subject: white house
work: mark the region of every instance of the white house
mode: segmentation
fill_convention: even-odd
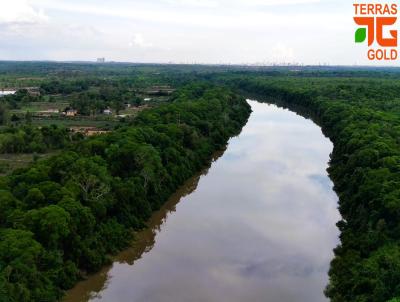
[[[107,115],[111,115],[112,114],[112,110],[108,108],[103,110],[103,114]]]
[[[77,110],[73,109],[69,109],[65,111],[65,115],[69,117],[73,117],[77,115]]]
[[[14,90],[0,90],[0,97],[7,95],[11,95],[16,93],[16,91]]]

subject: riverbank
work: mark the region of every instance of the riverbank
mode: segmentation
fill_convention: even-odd
[[[212,163],[210,169],[184,191],[178,203],[173,202],[173,211],[156,218],[161,224],[154,225],[143,245],[126,251],[104,273],[82,283],[67,295],[69,301],[113,301],[117,302],[136,301],[186,301],[190,299],[197,301],[260,301],[268,297],[269,301],[284,302],[316,302],[325,301],[323,290],[327,282],[327,273],[333,248],[337,243],[337,230],[334,224],[339,218],[336,208],[336,197],[326,172],[327,163],[332,146],[315,124],[291,112],[272,106],[251,101],[253,112],[239,136],[230,139],[226,150],[221,157]]]

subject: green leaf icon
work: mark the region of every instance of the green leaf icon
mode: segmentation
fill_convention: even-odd
[[[366,37],[366,28],[358,28],[355,33],[355,42],[357,43],[361,43],[365,41]]]

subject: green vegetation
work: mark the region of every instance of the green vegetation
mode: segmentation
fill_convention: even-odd
[[[85,274],[97,270],[109,260],[108,255],[114,253],[128,245],[132,237],[132,230],[142,228],[152,212],[160,207],[181,184],[204,166],[215,151],[221,149],[232,135],[238,133],[250,114],[250,109],[245,100],[222,88],[216,88],[205,85],[192,85],[183,88],[174,93],[169,103],[141,112],[133,121],[109,134],[86,139],[72,146],[70,151],[64,151],[48,159],[40,160],[29,167],[17,170],[0,180],[0,301],[56,301],[62,296],[63,290],[70,288]]]
[[[379,78],[362,79],[358,78],[304,78],[298,77],[274,78],[262,77],[241,77],[224,79],[240,89],[266,97],[267,101],[281,104],[312,118],[321,126],[325,134],[332,140],[334,147],[328,171],[334,183],[334,188],[339,197],[339,209],[343,219],[337,224],[341,232],[340,238],[341,243],[335,250],[335,257],[332,262],[329,274],[330,281],[325,294],[334,302],[376,302],[397,301],[400,296],[400,128],[400,86],[399,81]]]
[[[26,167],[38,160],[43,158],[47,158],[53,156],[57,152],[50,152],[48,153],[40,153],[42,154],[35,153],[31,153],[23,154],[25,153],[11,154],[0,154],[0,176],[9,174],[13,171],[17,169]]]
[[[99,127],[99,130],[111,130],[136,116],[138,112],[149,107],[156,106],[169,100],[170,94],[175,90],[168,85],[177,83],[181,85],[183,81],[161,75],[151,68],[143,66],[113,64],[101,66],[94,64],[75,64],[32,62],[33,63],[0,62],[0,89],[16,91],[15,94],[0,96],[0,126],[31,124],[38,126],[47,126],[51,125],[81,127]],[[164,87],[158,94],[155,87]]]
[[[2,154],[9,153],[7,154],[26,153],[44,153],[60,149],[64,149],[74,141],[82,140],[82,135],[71,133],[65,128],[54,125],[38,128],[31,126],[25,125],[20,127],[10,127],[0,130],[0,153]]]
[[[214,151],[222,147],[230,136],[242,129],[250,110],[243,100],[230,92],[226,87],[234,88],[240,93],[255,94],[267,101],[287,107],[313,119],[333,142],[334,148],[328,170],[339,198],[339,208],[343,219],[338,223],[341,243],[336,249],[329,273],[330,281],[325,294],[334,302],[394,302],[400,300],[400,74],[397,68],[273,67],[190,66],[170,65],[45,63],[38,62],[0,62],[0,88],[19,89],[17,94],[0,98],[0,153],[7,159],[14,156],[31,160],[35,156],[24,152],[58,152],[53,157],[36,161],[32,166],[17,169],[10,175],[0,179],[0,301],[55,301],[85,273],[97,270],[108,260],[108,256],[127,245],[130,240],[131,230],[141,228],[152,211],[158,208],[179,185],[202,167]],[[95,126],[115,131],[108,134],[89,138],[71,134],[64,126]],[[151,95],[152,101],[145,101],[149,88],[164,85],[178,89],[172,94]],[[67,108],[77,109],[79,116],[65,117],[60,114],[42,115],[46,109],[63,110]],[[204,84],[184,86],[199,81],[221,84],[223,88],[210,87]],[[0,174],[13,171],[0,160]],[[102,111],[107,108],[113,109],[113,115],[105,116]],[[116,118],[115,113],[128,114],[127,118]],[[37,87],[39,93],[30,91],[25,87]]]
[[[17,91],[13,94],[4,95],[0,97],[0,154],[47,153],[68,148],[74,143],[83,139],[87,136],[119,128],[129,123],[141,111],[169,101],[170,94],[152,95],[150,102],[146,91],[154,91],[153,87],[168,87],[169,92],[173,92],[162,78],[130,67],[113,66],[102,70],[103,74],[98,74],[97,65],[40,63],[18,63],[0,62],[0,68],[3,72],[0,76],[0,89]],[[3,173],[7,171],[7,165],[1,165],[0,169]],[[77,68],[69,71],[70,65]],[[13,68],[13,72],[9,74],[9,68]]]

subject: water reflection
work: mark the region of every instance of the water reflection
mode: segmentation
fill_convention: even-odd
[[[335,224],[339,217],[336,207],[337,198],[332,190],[332,184],[327,176],[326,170],[332,145],[315,124],[291,112],[274,106],[250,101],[253,111],[249,121],[239,136],[231,140],[223,156],[213,163],[207,175],[193,180],[172,198],[162,211],[156,213],[150,222],[151,228],[142,233],[134,247],[121,254],[112,266],[79,285],[70,293],[65,301],[154,301],[220,301],[315,302],[326,301],[322,292],[327,282],[327,271],[338,234]]]

